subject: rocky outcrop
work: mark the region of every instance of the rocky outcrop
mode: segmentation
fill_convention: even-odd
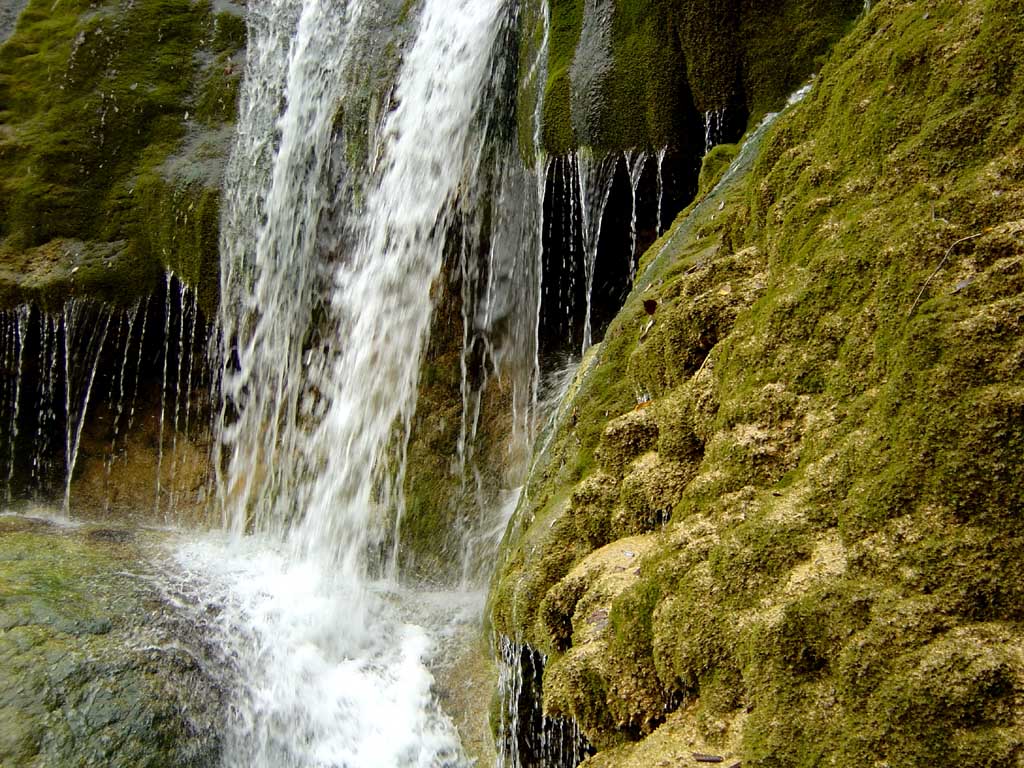
[[[1017,764],[1024,752],[1020,699],[1024,686],[1023,596],[1013,566],[1021,561],[1024,449],[1021,340],[1024,131],[1021,109],[1024,5],[974,0],[960,4],[880,2],[838,44],[807,99],[772,125],[751,171],[711,190],[733,148],[709,155],[698,201],[648,253],[635,289],[578,379],[578,390],[534,474],[507,537],[491,596],[493,632],[544,653],[543,698],[548,715],[572,718],[598,751],[587,766],[696,765],[706,753],[748,766]]]
[[[540,120],[540,141],[545,151],[559,155],[582,145],[599,149],[660,148],[703,144],[702,114],[719,111],[729,123],[729,134],[776,106],[820,66],[821,58],[863,8],[860,0],[789,0],[781,3],[752,0],[669,2],[649,0],[637,4],[608,0],[551,0],[549,25],[545,28],[543,4],[535,0],[524,5],[519,113],[521,144],[530,148],[537,116]],[[541,49],[547,39],[547,55]],[[542,66],[531,66],[539,58]]]
[[[70,494],[78,511],[134,513],[178,507],[181,498],[193,512],[204,501],[209,463],[209,397],[195,395],[209,390],[208,323],[216,315],[220,285],[219,238],[221,185],[233,137],[246,31],[242,5],[184,1],[159,3],[27,2],[0,51],[0,308],[4,308],[0,397],[10,415],[0,428],[6,497],[55,499]]]

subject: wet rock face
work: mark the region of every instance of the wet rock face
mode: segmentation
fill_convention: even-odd
[[[0,516],[0,764],[7,766],[68,765],[148,766],[183,766],[201,768],[219,763],[221,711],[220,694],[190,649],[189,633],[156,594],[146,578],[133,533],[120,529],[67,529],[33,519]]]
[[[714,115],[716,130],[737,137],[750,114],[761,115],[778,104],[820,65],[819,59],[863,8],[862,0],[786,0],[782,3],[751,0],[666,2],[659,0],[626,3],[609,0],[556,0],[551,3],[545,82],[521,82],[520,134],[529,135],[540,103],[541,143],[548,152],[559,155],[579,146],[614,148],[703,145],[701,115]],[[543,34],[542,3],[530,2],[523,16],[526,61],[533,61]]]
[[[573,768],[595,752],[593,746],[588,743],[575,722],[555,714],[549,714],[547,704],[542,700],[543,692],[541,683],[547,661],[544,655],[528,645],[518,645],[503,637],[500,642],[502,699],[499,712],[492,713],[493,725],[497,729],[498,748],[503,756],[502,765],[523,766],[543,766],[547,768]]]
[[[47,313],[29,304],[0,314],[0,409],[9,415],[0,421],[0,496],[10,502],[47,501],[67,506],[75,516],[133,519],[192,521],[201,519],[210,484],[210,369],[207,353],[210,329],[199,307],[200,297],[175,279],[165,281],[165,290],[124,310],[94,301],[70,300],[59,312]]]
[[[27,0],[3,0],[0,4],[0,44],[13,32],[18,17],[25,5]]]

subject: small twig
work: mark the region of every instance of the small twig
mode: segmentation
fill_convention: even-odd
[[[924,283],[907,315],[908,319],[911,316],[919,304],[930,283],[942,269],[955,247],[960,244],[977,238],[983,235],[984,231],[959,239],[950,245],[939,264]]]

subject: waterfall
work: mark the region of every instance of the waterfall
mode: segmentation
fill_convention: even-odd
[[[28,307],[20,307],[15,318],[10,324],[11,335],[6,346],[7,357],[16,359],[15,376],[11,389],[13,389],[10,409],[11,417],[9,429],[8,466],[5,489],[5,501],[10,504],[12,497],[11,486],[14,475],[16,449],[19,427],[18,420],[20,407],[23,365],[28,323],[30,319],[30,311]],[[6,359],[5,364],[9,367],[12,360]]]
[[[460,184],[471,185],[477,174],[482,137],[472,130],[498,24],[499,0],[461,0],[454,9],[450,3],[433,0],[423,7],[418,38],[406,58],[395,93],[398,104],[384,125],[381,166],[371,187],[358,229],[358,239],[349,260],[335,271],[330,307],[344,343],[334,353],[322,391],[330,406],[313,436],[321,468],[312,484],[305,517],[295,531],[295,541],[306,553],[328,543],[346,573],[356,572],[375,510],[375,475],[396,423],[402,424],[406,434],[415,405],[420,361],[432,309],[430,286],[440,272],[445,244]]]
[[[455,230],[472,233],[478,201],[504,189],[516,197],[521,183],[488,154],[500,34],[509,17],[503,0],[425,0],[399,24],[392,3],[352,0],[260,0],[248,6],[249,46],[236,145],[230,162],[222,225],[221,406],[218,430],[218,501],[228,536],[191,542],[178,553],[185,582],[203,583],[196,620],[206,617],[235,694],[225,742],[226,766],[463,766],[454,729],[433,700],[429,673],[430,633],[410,617],[385,544],[398,538],[405,447],[416,402],[419,368],[433,310],[432,291]],[[509,222],[494,226],[487,280],[505,280],[503,261],[519,231]],[[395,71],[370,82],[365,75],[367,50],[401,51]],[[479,308],[485,327],[503,309],[485,293]]]
[[[326,303],[324,284],[329,259],[317,237],[320,219],[333,191],[329,186],[334,117],[340,103],[348,38],[361,10],[358,5],[284,1],[252,3],[248,11],[248,60],[240,107],[238,135],[228,170],[221,239],[222,269],[221,333],[226,349],[221,380],[223,407],[218,438],[227,459],[225,473],[217,482],[226,524],[240,534],[254,517],[254,527],[282,536],[299,505],[295,497],[315,468],[308,454],[304,424],[321,410],[317,385],[327,364],[325,348],[312,338],[315,319]]]
[[[249,526],[286,538],[298,556],[325,556],[352,578],[366,569],[365,550],[386,533],[378,528],[383,514],[396,503],[391,471],[402,462],[403,438],[394,449],[395,429],[406,432],[415,404],[419,363],[432,310],[430,287],[440,271],[447,236],[461,196],[477,176],[483,137],[478,118],[501,8],[498,2],[423,5],[417,36],[406,56],[394,90],[393,106],[375,139],[376,151],[367,169],[348,168],[347,192],[358,190],[362,205],[344,215],[342,240],[321,237],[332,189],[337,115],[356,94],[345,93],[347,51],[373,10],[351,3],[344,12],[325,1],[304,3],[291,41],[287,3],[267,3],[250,11],[255,18],[239,145],[232,164],[236,179],[225,220],[223,328],[227,346],[223,387],[227,408],[221,438],[230,459],[221,486],[226,518],[236,532]],[[279,118],[274,111],[282,100],[286,106]]]

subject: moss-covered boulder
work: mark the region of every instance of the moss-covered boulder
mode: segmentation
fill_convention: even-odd
[[[0,762],[5,766],[89,765],[211,768],[218,764],[223,711],[216,687],[181,640],[189,633],[160,599],[146,577],[132,531],[91,526],[69,528],[27,518],[0,516]]]
[[[1015,574],[1023,557],[1024,389],[1024,239],[1024,77],[1024,3],[987,1],[912,3],[878,2],[836,48],[808,97],[772,124],[745,176],[748,148],[735,153],[738,171],[707,167],[701,197],[644,259],[636,288],[581,375],[576,396],[536,471],[507,537],[491,596],[493,630],[548,653],[543,699],[554,713],[575,719],[599,751],[587,766],[700,765],[696,755],[712,755],[747,766],[1018,765],[1024,756],[1024,596]],[[620,545],[615,536],[638,533],[629,526],[597,538],[585,533],[615,514],[649,515],[655,493],[672,511],[666,527],[643,528],[644,551],[612,590],[582,577],[589,562]],[[609,472],[601,437],[638,418],[638,409],[651,412],[658,429],[626,467],[655,480]],[[675,486],[655,474],[659,467],[689,467]],[[652,318],[643,301],[658,303]]]

